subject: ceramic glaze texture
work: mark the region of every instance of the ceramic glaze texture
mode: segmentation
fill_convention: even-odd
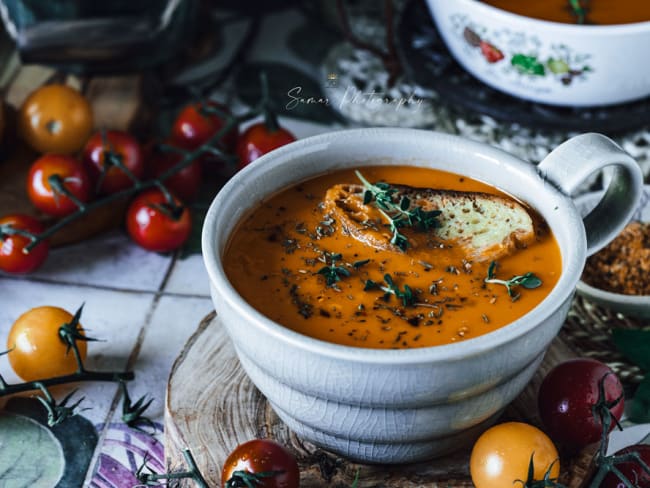
[[[477,0],[426,0],[433,17],[444,40],[454,57],[465,69],[485,83],[501,91],[526,99],[554,105],[569,106],[592,106],[616,104],[650,96],[650,67],[645,46],[650,45],[650,22],[603,26],[562,24],[520,16],[482,3]]]
[[[366,462],[398,463],[429,458],[459,447],[477,436],[526,385],[543,357],[543,353],[562,324],[587,255],[587,238],[582,220],[571,200],[551,183],[558,174],[556,163],[581,152],[587,144],[603,144],[600,152],[582,163],[592,171],[607,163],[620,163],[624,169],[613,179],[627,190],[606,200],[599,212],[612,212],[595,239],[590,239],[591,249],[600,246],[618,232],[631,213],[640,190],[641,174],[635,162],[604,136],[589,134],[564,144],[542,169],[546,178],[542,178],[535,167],[497,149],[457,137],[423,131],[400,129],[363,129],[331,133],[306,139],[274,151],[235,176],[216,197],[206,218],[203,233],[203,256],[211,281],[212,298],[246,372],[290,428],[303,438],[349,457]],[[402,350],[363,349],[324,342],[297,333],[264,317],[239,296],[225,276],[221,259],[230,234],[244,215],[271,194],[305,179],[331,170],[381,164],[405,164],[450,170],[492,184],[537,209],[552,228],[562,254],[563,272],[557,285],[540,305],[518,320],[498,330],[475,339],[443,346]]]

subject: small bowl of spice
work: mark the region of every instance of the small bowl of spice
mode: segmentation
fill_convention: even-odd
[[[608,245],[588,258],[580,281],[577,286],[577,292],[594,303],[626,315],[646,318],[650,318],[650,185],[645,185],[638,206],[631,220],[620,234]],[[583,215],[593,208],[602,197],[603,191],[583,195],[576,200],[577,207]]]

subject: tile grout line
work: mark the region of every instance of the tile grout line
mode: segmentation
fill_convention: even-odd
[[[177,261],[177,252],[173,257],[158,289],[153,296],[151,304],[144,319],[144,323],[140,330],[126,364],[126,371],[130,371],[134,367],[140,352],[144,339],[152,318],[162,297],[165,296],[164,289],[169,279]],[[102,431],[98,436],[97,446],[89,464],[89,468],[85,476],[84,486],[90,486],[92,479],[93,478],[106,436],[109,424],[117,409],[122,396],[122,391],[118,388],[115,394],[112,402],[107,414]]]
[[[151,290],[113,287],[93,284],[87,284],[64,281],[60,281],[41,278],[36,278],[26,279],[0,275],[0,280],[5,279],[21,282],[31,282],[36,283],[69,286],[87,288],[103,291],[108,291],[132,294],[151,294],[149,295],[159,294],[166,296],[184,298],[210,298],[210,294],[198,294],[174,292],[169,292],[157,290]],[[167,275],[165,275],[164,280],[167,280]],[[170,263],[175,264],[175,260]]]

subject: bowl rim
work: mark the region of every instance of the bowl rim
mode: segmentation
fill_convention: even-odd
[[[202,251],[204,263],[210,279],[211,292],[219,294],[247,324],[252,325],[262,332],[296,348],[320,356],[354,363],[404,365],[427,364],[458,361],[495,350],[519,339],[538,327],[560,310],[564,303],[573,296],[584,262],[572,265],[567,259],[571,256],[562,255],[562,272],[556,284],[539,304],[520,318],[493,331],[474,338],[443,345],[403,349],[379,349],[342,345],[318,339],[299,333],[268,318],[245,301],[239,294],[226,276],[216,244],[218,213],[231,191],[241,190],[250,174],[271,166],[273,162],[287,165],[311,146],[322,150],[338,138],[346,137],[358,144],[365,136],[367,144],[371,140],[392,137],[406,146],[410,136],[429,137],[438,142],[443,140],[459,142],[465,146],[464,152],[483,154],[507,163],[523,174],[532,170],[532,165],[496,147],[459,136],[434,131],[404,128],[358,128],[333,131],[301,139],[277,149],[261,157],[231,178],[217,195],[210,206],[205,218],[202,231]],[[552,185],[544,184],[544,180],[540,178],[540,186],[558,201],[564,201],[568,212],[566,219],[581,218],[572,200]],[[586,240],[584,227],[580,227],[573,236],[575,243],[569,249],[576,259],[582,255],[586,260]],[[567,271],[573,267],[577,268],[573,276]]]
[[[576,285],[577,292],[583,296],[594,300],[604,304],[608,303],[611,309],[618,311],[617,305],[628,308],[633,307],[647,309],[650,313],[650,295],[631,295],[614,292],[602,289],[589,284],[585,281],[581,277]],[[589,200],[598,198],[604,194],[605,190],[597,190],[580,195],[576,199],[576,207]],[[650,184],[644,184],[641,192],[650,195]],[[642,222],[650,222],[645,220]]]
[[[589,25],[571,24],[529,17],[519,14],[484,3],[479,0],[453,0],[459,2],[464,2],[487,13],[503,16],[505,22],[530,22],[536,24],[540,24],[540,27],[567,31],[575,35],[581,35],[590,36],[596,34],[602,36],[637,33],[650,31],[650,20],[623,24],[593,25]],[[432,3],[437,0],[426,0]],[[439,1],[449,1],[447,0],[438,0]]]

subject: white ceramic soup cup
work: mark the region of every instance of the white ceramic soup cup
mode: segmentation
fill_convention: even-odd
[[[650,22],[613,25],[576,25],[551,22],[517,15],[474,0],[426,0],[440,34],[454,57],[465,69],[485,83],[506,93],[530,100],[559,106],[595,106],[621,103],[650,96],[650,67],[648,49],[650,45]]]
[[[358,461],[387,463],[410,462],[441,455],[472,440],[527,384],[564,320],[587,255],[602,247],[621,230],[634,208],[640,192],[642,175],[635,161],[610,140],[599,134],[580,135],[560,146],[537,167],[493,147],[451,135],[408,129],[372,129],[345,130],[304,139],[269,153],[233,177],[214,200],[205,219],[202,241],[204,261],[209,275],[214,306],[233,343],[243,368],[285,423],[302,438]],[[405,164],[448,170],[487,182],[530,204],[547,220],[560,246],[563,264],[559,283],[537,307],[513,323],[484,336],[448,345],[406,350],[376,350],[339,345],[317,340],[293,331],[263,316],[239,295],[224,273],[222,257],[232,231],[246,214],[270,196],[283,189],[314,176],[339,169],[375,165]],[[590,174],[606,165],[616,165],[615,175],[603,202],[583,221],[568,195]]]

